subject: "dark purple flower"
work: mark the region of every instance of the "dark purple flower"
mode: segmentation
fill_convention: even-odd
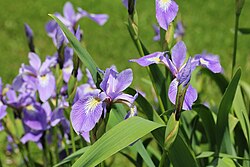
[[[178,10],[178,6],[174,0],[156,0],[156,17],[159,24],[161,28],[165,29],[163,30],[168,30],[168,27],[170,23],[174,20],[177,14]]]
[[[1,123],[1,120],[6,116],[7,112],[6,113],[7,106],[2,103],[2,101],[0,101],[0,130],[1,132],[4,128]]]
[[[174,38],[182,38],[184,36],[185,32],[184,26],[183,25],[181,21],[178,21],[176,27],[174,34]]]
[[[159,41],[160,39],[160,27],[154,24],[153,27],[155,34],[155,36],[153,38],[154,41]]]

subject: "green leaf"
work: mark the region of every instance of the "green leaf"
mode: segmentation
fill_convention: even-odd
[[[202,123],[205,130],[205,132],[209,142],[210,142],[212,147],[214,148],[216,144],[216,138],[214,134],[215,134],[215,122],[213,118],[212,111],[211,113],[210,109],[205,106],[201,104],[197,104],[199,105],[194,105],[192,108],[192,110],[196,111],[201,119],[202,120],[201,123]]]
[[[89,146],[82,148],[78,150],[62,160],[61,162],[53,166],[56,167],[57,167],[69,162],[79,157],[91,147]]]
[[[152,160],[147,151],[142,143],[141,139],[140,141],[139,139],[137,142],[132,145],[134,146],[129,147],[130,149],[135,151],[138,152],[145,162],[149,167],[153,167],[155,166]],[[120,104],[116,104],[115,107],[118,110],[114,110],[109,114],[113,114],[116,118],[117,122],[118,123],[124,120],[124,118],[126,114],[125,108]]]
[[[175,142],[173,143],[172,148],[171,146],[168,153],[169,157],[169,158],[174,167],[183,167],[185,166],[196,167],[198,166],[194,154],[188,146],[186,142],[184,140],[179,134],[176,138]]]
[[[235,97],[233,103],[234,112],[236,116],[239,120],[242,130],[247,142],[249,141],[249,128],[250,126],[248,116],[247,110],[245,105],[241,89],[240,90],[240,86],[237,87],[237,88]]]
[[[214,157],[221,158],[228,158],[232,159],[245,160],[250,161],[250,159],[245,158],[231,155],[223,153],[219,153],[219,154],[218,156],[215,152],[209,151],[205,151],[201,153],[197,156],[196,157],[197,159],[204,158]]]
[[[150,103],[140,94],[138,94],[138,96],[136,100],[136,102],[140,107],[142,111],[147,117],[150,120],[161,124],[165,124],[164,122],[158,114],[154,109]],[[152,133],[154,137],[157,141],[159,145],[163,148],[164,148],[164,142],[165,132],[163,128],[159,128],[152,132]],[[130,94],[134,94],[137,92],[134,89],[130,88],[129,88],[125,91]]]
[[[245,35],[250,34],[250,28],[239,28],[239,32],[243,34],[247,34]]]
[[[97,67],[98,67],[94,60],[93,60],[91,56],[88,52],[81,44],[76,38],[70,31],[55,15],[49,14],[49,16],[53,18],[59,25],[62,30],[66,36],[69,42],[72,46],[80,59],[83,63],[88,68],[92,75],[95,82],[97,82]]]
[[[228,126],[228,115],[230,111],[234,98],[238,83],[240,79],[241,75],[241,71],[242,70],[238,69],[233,78],[229,84],[221,100],[218,112],[216,126],[216,137],[217,145],[218,149],[220,149],[222,140],[227,126]]]
[[[179,123],[179,121],[176,121],[175,116],[175,115],[173,112],[169,119],[167,123],[167,125],[165,135],[165,145],[164,143],[165,150],[169,150],[169,149],[172,145],[175,140],[177,135],[178,135]]]
[[[241,85],[243,89],[245,94],[247,95],[248,99],[250,99],[250,85],[247,83],[243,81],[241,81],[240,84]]]
[[[164,126],[164,125],[149,121],[139,117],[134,116],[136,117],[133,117],[123,121],[111,129],[107,132],[90,147],[73,165],[73,167],[84,166],[93,167],[97,165],[109,157],[126,147],[140,138],[152,131],[156,129]]]

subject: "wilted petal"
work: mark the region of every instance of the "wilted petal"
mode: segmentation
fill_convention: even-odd
[[[21,142],[24,144],[29,141],[38,142],[41,138],[43,134],[42,132],[31,132],[27,133],[21,138]]]
[[[131,69],[127,69],[118,74],[117,78],[117,82],[115,92],[120,92],[126,89],[132,82],[133,78],[133,74]]]
[[[88,132],[92,130],[101,117],[103,109],[103,102],[96,96],[89,96],[83,99],[80,99],[72,106],[72,110],[70,114],[70,118],[74,129],[77,134],[81,134],[84,132]]]
[[[142,57],[138,59],[131,59],[130,62],[135,62],[144,67],[147,66],[148,66],[155,63],[155,64],[159,64],[163,58],[164,53],[162,52],[157,52],[150,54]]]
[[[196,90],[190,85],[189,85],[187,89],[183,105],[182,109],[183,108],[185,110],[191,110],[192,108],[193,103],[197,100],[198,95]]]
[[[54,92],[55,88],[55,80],[54,76],[50,73],[47,74],[42,76],[39,76],[38,79],[38,86],[37,84],[40,99],[42,99],[40,100],[44,102],[46,101],[51,97]]]
[[[183,41],[181,41],[176,44],[175,45],[172,49],[171,51],[172,53],[172,60],[177,69],[179,70],[183,64],[186,58],[186,46]]]
[[[159,24],[163,29],[168,30],[168,27],[170,23],[174,20],[177,14],[178,10],[178,5],[174,2],[176,1],[170,0],[156,0],[156,17]]]
[[[29,56],[29,62],[32,67],[37,71],[38,71],[41,65],[41,61],[38,55],[32,52],[29,52],[28,58]]]

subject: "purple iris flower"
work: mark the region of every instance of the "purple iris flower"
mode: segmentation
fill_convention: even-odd
[[[180,41],[172,48],[171,52],[171,56],[172,60],[169,59],[166,52],[157,52],[150,54],[138,59],[133,59],[129,61],[134,62],[135,62],[142,66],[147,66],[151,64],[161,64],[159,63],[166,65],[169,69],[174,77],[174,79],[170,84],[168,92],[169,99],[174,105],[176,101],[177,91],[179,86],[186,87],[186,91],[182,109],[186,110],[190,110],[194,101],[196,101],[197,97],[197,92],[189,83],[191,76],[192,71],[198,66],[203,66],[211,70],[212,72],[217,73],[221,72],[221,68],[220,63],[218,57],[215,57],[211,55],[202,56],[200,55],[195,56],[193,59],[189,58],[186,63],[184,63],[186,58],[186,47],[184,43],[185,42]]]
[[[6,116],[7,112],[6,113],[7,106],[2,103],[2,101],[0,101],[0,130],[1,132],[4,128],[2,125],[1,120]]]
[[[153,38],[154,41],[159,41],[160,39],[160,27],[154,24],[153,27],[155,34],[155,36]]]
[[[33,32],[29,25],[27,24],[23,25],[25,26],[25,32],[28,42],[29,48],[31,52],[35,52],[35,49],[33,41]]]
[[[161,28],[165,29],[163,30],[168,30],[168,27],[170,23],[174,20],[177,14],[178,10],[178,6],[174,0],[156,0],[156,18]]]
[[[41,63],[41,61],[38,55],[34,53],[30,52],[29,55],[29,60],[30,66],[25,66],[25,64],[21,70],[21,74],[23,78],[24,82],[30,83],[34,88],[38,90],[39,96],[42,102],[43,101],[44,102],[49,99],[52,95],[55,89],[55,78],[51,71],[50,72],[50,67],[54,66],[56,63],[56,59],[52,57],[47,57],[44,63]]]
[[[77,134],[81,134],[85,139],[87,141],[89,141],[89,132],[93,129],[95,125],[100,119],[102,115],[105,117],[106,113],[110,108],[113,103],[123,103],[129,106],[130,110],[126,118],[136,115],[137,112],[135,107],[134,102],[137,96],[137,94],[134,96],[129,95],[122,92],[130,85],[133,79],[132,70],[130,69],[125,70],[120,73],[118,73],[116,69],[113,65],[112,67],[105,70],[103,81],[99,84],[101,89],[95,89],[89,94],[85,96],[79,98],[72,107],[71,115],[70,116],[73,127]]]

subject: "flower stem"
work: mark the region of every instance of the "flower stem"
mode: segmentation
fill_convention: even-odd
[[[73,154],[76,150],[75,141],[74,136],[74,132],[71,121],[70,124],[70,134],[71,138],[72,150]]]
[[[237,47],[238,35],[239,20],[240,15],[238,14],[236,14],[235,21],[235,25],[234,40],[233,55],[232,68],[232,72],[231,76],[233,77],[234,70],[236,62]]]

